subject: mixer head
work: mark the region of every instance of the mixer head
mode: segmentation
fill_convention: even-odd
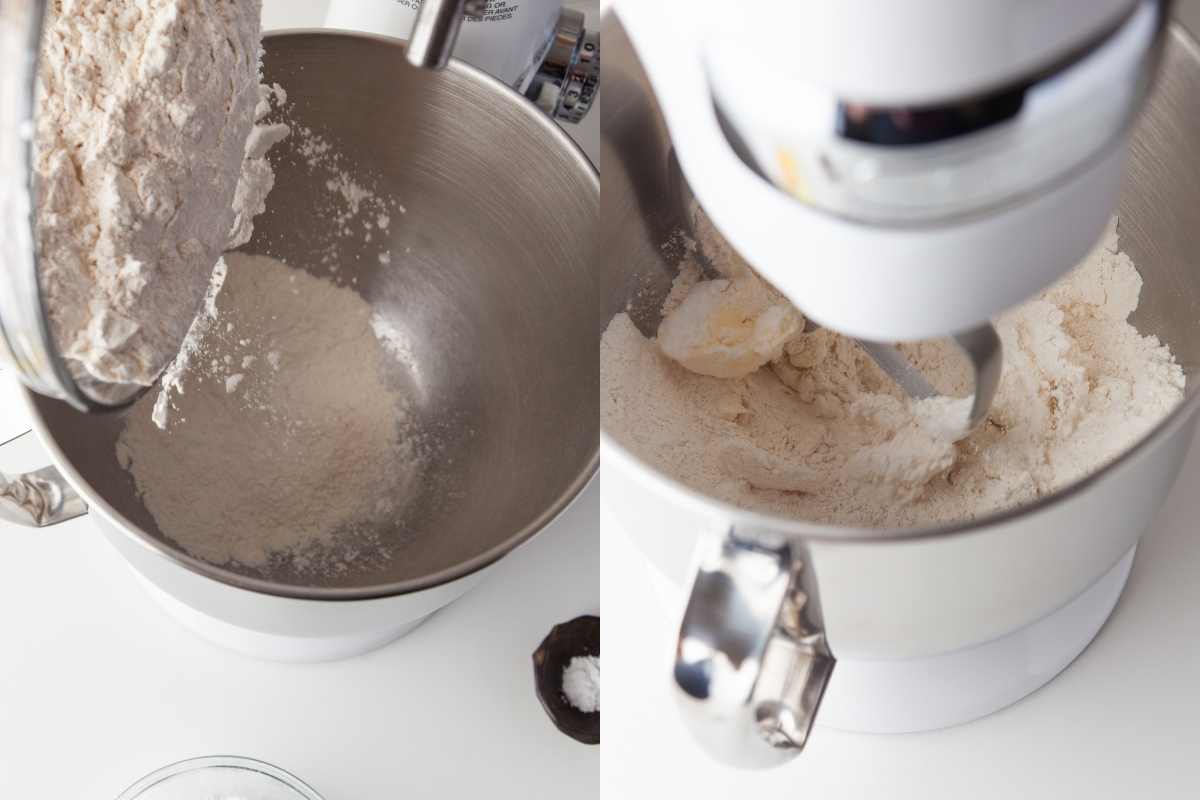
[[[1167,0],[1066,0],[1042,4],[931,0],[885,5],[864,0],[803,4],[795,20],[781,19],[774,2],[749,0],[734,15],[712,0],[690,4],[687,18],[668,16],[661,4],[629,1],[617,7],[658,96],[681,167],[699,203],[734,248],[810,320],[859,340],[865,351],[914,398],[929,396],[929,385],[886,343],[951,336],[972,367],[975,391],[966,431],[984,420],[1000,376],[1000,341],[988,320],[1045,289],[1077,264],[1095,244],[1115,209],[1129,131],[1153,76],[1167,20]]]
[[[860,1],[801,4],[791,20],[767,0],[750,0],[731,15],[725,5],[705,0],[690,5],[687,17],[670,16],[660,3],[618,2],[617,7],[659,98],[681,167],[698,200],[731,245],[808,317],[841,333],[872,341],[925,339],[968,331],[1050,285],[1087,255],[1115,209],[1129,128],[1151,80],[1167,15],[1164,0],[1065,0],[1044,4],[922,0],[898,5]]]

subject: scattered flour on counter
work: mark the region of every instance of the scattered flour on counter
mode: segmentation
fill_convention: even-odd
[[[850,525],[903,526],[962,520],[1023,504],[1081,478],[1118,456],[1164,418],[1183,398],[1184,375],[1167,346],[1153,336],[1141,336],[1127,320],[1137,305],[1142,282],[1130,258],[1119,250],[1115,223],[1089,257],[1062,281],[995,322],[1004,345],[1004,374],[988,421],[959,443],[937,426],[970,390],[964,363],[948,342],[926,342],[900,348],[946,396],[913,403],[852,341],[827,330],[782,335],[804,324],[787,316],[795,312],[731,252],[707,222],[701,219],[701,247],[724,277],[705,282],[700,267],[688,255],[666,303],[658,341],[645,338],[623,312],[612,320],[601,341],[601,422],[624,446],[662,472],[697,490],[742,507],[811,521]]]
[[[227,3],[175,0],[65,0],[47,5],[35,138],[36,236],[51,326],[75,381],[99,397],[110,396],[111,384],[150,385],[173,357],[197,312],[219,254],[247,242],[275,178],[265,152],[289,132],[284,125],[255,125],[270,108],[271,91],[259,85],[261,0]]]
[[[584,713],[594,713],[600,710],[600,659],[595,656],[575,656],[564,668],[562,685],[564,695],[570,704]]]
[[[172,374],[173,389],[142,398],[130,411],[116,449],[119,463],[132,474],[138,492],[163,533],[194,556],[213,563],[265,568],[282,562],[295,569],[345,569],[347,560],[370,551],[382,559],[388,554],[373,537],[373,522],[390,514],[392,497],[420,471],[421,457],[407,434],[405,400],[382,379],[389,356],[372,328],[372,308],[356,292],[269,258],[231,253],[221,259],[222,284],[189,340],[190,359]],[[165,416],[166,432],[155,422]]]

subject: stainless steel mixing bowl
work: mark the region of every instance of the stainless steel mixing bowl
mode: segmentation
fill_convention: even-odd
[[[264,79],[285,86],[292,101],[287,120],[319,134],[345,156],[342,164],[360,184],[377,186],[407,209],[371,240],[340,238],[336,278],[353,285],[402,336],[406,355],[387,378],[403,389],[417,426],[440,444],[420,479],[397,485],[398,512],[377,526],[392,555],[383,565],[319,577],[213,565],[191,557],[163,536],[116,459],[115,444],[128,412],[84,415],[63,403],[28,393],[36,426],[55,462],[88,503],[101,525],[136,568],[166,593],[226,622],[281,635],[327,636],[405,620],[377,604],[371,620],[336,621],[354,603],[318,603],[321,622],[308,629],[298,622],[312,605],[280,605],[272,617],[265,595],[311,601],[385,599],[458,584],[526,541],[562,511],[591,478],[598,464],[598,380],[595,351],[603,323],[600,280],[593,265],[600,188],[594,167],[562,131],[519,95],[484,74],[457,62],[439,73],[410,67],[398,39],[300,30],[266,37]],[[319,260],[335,229],[325,172],[311,169],[298,150],[303,137],[294,136],[272,153],[278,180],[247,251],[275,256],[318,275],[334,276]],[[195,503],[209,506],[223,502],[196,487]],[[390,265],[379,262],[383,235],[393,255]],[[244,591],[213,599],[217,586]]]
[[[1083,480],[1028,505],[967,522],[910,529],[868,529],[814,524],[737,509],[652,468],[617,431],[602,430],[602,499],[647,555],[672,579],[692,589],[676,645],[676,683],[692,729],[715,756],[740,764],[779,764],[801,748],[814,717],[837,727],[878,732],[928,729],[970,720],[1015,701],[1052,678],[1091,640],[1114,605],[1136,546],[1177,476],[1200,410],[1200,224],[1200,47],[1178,25],[1168,36],[1161,75],[1134,136],[1119,212],[1122,248],[1133,257],[1145,281],[1134,325],[1167,341],[1189,378],[1184,402],[1127,453]],[[628,309],[643,333],[653,335],[679,259],[672,235],[686,224],[687,193],[650,86],[617,19],[610,15],[603,29],[609,99],[604,109],[602,234],[609,245],[600,255],[608,316]],[[1018,635],[1087,595],[1090,610],[1064,635],[1027,646]],[[937,670],[955,659],[974,670],[946,675]],[[1001,664],[981,654],[997,650],[1012,659]]]

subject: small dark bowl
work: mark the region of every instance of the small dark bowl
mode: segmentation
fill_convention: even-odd
[[[555,626],[533,654],[535,684],[538,697],[544,709],[557,728],[565,734],[585,744],[596,745],[600,743],[600,711],[586,713],[574,707],[563,694],[563,671],[573,658],[581,656],[600,656],[600,617],[585,615]]]

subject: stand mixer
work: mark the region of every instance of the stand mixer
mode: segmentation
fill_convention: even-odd
[[[987,320],[1052,284],[1086,255],[1115,209],[1127,134],[1153,73],[1166,8],[1155,0],[1044,3],[942,2],[934,0],[884,7],[862,0],[832,4],[804,4],[796,24],[770,24],[777,4],[756,0],[729,14],[726,6],[705,0],[676,15],[669,4],[628,2],[616,5],[663,109],[677,158],[699,204],[742,256],[812,321],[859,340],[869,355],[913,397],[927,397],[933,390],[887,343],[950,336],[972,365],[975,389],[968,430],[984,419],[1000,377],[1000,340]]]
[[[976,386],[972,422],[982,419],[999,373],[999,346],[989,319],[1051,285],[1087,255],[1116,209],[1130,130],[1156,70],[1170,8],[1158,0],[1060,0],[1051,3],[917,0],[899,5],[860,1],[787,5],[753,0],[731,7],[706,0],[687,5],[617,0],[614,7],[658,102],[675,156],[691,191],[718,230],[753,268],[814,322],[868,343],[869,355],[896,351],[884,343],[952,336],[974,366]],[[731,526],[719,547],[703,551],[679,632],[673,678],[689,726],[705,748],[724,761],[747,767],[780,764],[802,751],[833,667],[820,616],[829,619],[842,571],[854,568],[867,581],[865,548],[817,547],[823,537],[867,538],[868,531],[833,532],[720,510]],[[954,654],[916,668],[902,681],[884,660],[869,680],[854,672],[854,685],[878,688],[921,684],[924,698],[1000,657],[978,651],[952,664]],[[864,723],[860,729],[915,730],[954,724],[981,714],[944,703],[937,713],[913,711],[901,721]],[[661,484],[643,491],[644,470],[612,441],[603,458],[617,476],[639,476],[616,486],[617,495],[675,495]],[[853,616],[865,639],[888,627],[878,618]],[[1121,561],[1104,580],[1119,586],[1129,561]],[[911,394],[900,365],[880,363]],[[915,547],[897,561],[926,568]],[[826,581],[823,600],[812,575],[813,560]],[[696,498],[679,498],[678,509],[696,509]],[[862,720],[874,713],[864,695]]]

